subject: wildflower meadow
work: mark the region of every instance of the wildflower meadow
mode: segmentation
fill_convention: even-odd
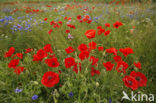
[[[156,95],[156,17],[156,7],[155,0],[0,0],[0,103],[156,103],[155,97]]]

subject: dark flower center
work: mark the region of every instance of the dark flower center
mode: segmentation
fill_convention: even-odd
[[[128,82],[131,86],[133,84],[132,81],[128,81]]]
[[[53,77],[52,76],[48,76],[48,80],[51,80]]]
[[[138,81],[140,81],[142,79],[139,77],[134,78]]]
[[[52,65],[53,65],[57,64],[53,62]]]
[[[114,26],[118,27],[120,25],[117,24]]]
[[[43,55],[42,51],[41,53],[40,51],[39,55]]]

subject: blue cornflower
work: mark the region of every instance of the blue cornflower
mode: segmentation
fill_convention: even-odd
[[[11,21],[15,19],[11,16],[8,16],[8,19]]]
[[[38,99],[38,95],[33,95],[32,98],[34,100]]]
[[[22,92],[23,89],[20,89],[16,88],[15,91],[15,93],[19,93]]]
[[[17,19],[22,19],[22,17],[17,17]]]
[[[70,92],[69,95],[69,97],[73,97],[74,96],[73,92]]]
[[[92,19],[90,16],[89,20],[93,20]]]
[[[28,21],[29,22],[30,22],[29,18]]]
[[[24,27],[20,27],[17,29],[21,31],[23,28]]]
[[[129,14],[126,15],[131,19],[133,19],[133,15]]]
[[[8,21],[9,21],[9,19],[6,15],[4,19]]]
[[[25,30],[29,30],[28,26],[27,28],[26,26]]]
[[[16,27],[14,30],[17,31]]]
[[[99,17],[95,17],[96,20],[100,18]]]
[[[0,22],[4,22],[6,20],[4,19],[0,19]]]
[[[4,25],[5,25],[5,26],[9,24],[7,21]]]
[[[112,99],[110,97],[109,102],[110,103],[112,103]]]
[[[27,25],[29,29],[31,26],[31,24],[30,24]]]

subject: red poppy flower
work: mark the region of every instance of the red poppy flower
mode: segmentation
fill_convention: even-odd
[[[89,15],[85,15],[85,17],[83,17],[89,19],[91,17]]]
[[[16,68],[16,67],[19,63],[19,59],[13,59],[13,61],[12,59],[8,65],[9,68]]]
[[[10,47],[9,51],[5,53],[4,57],[11,57],[14,52],[15,52],[15,48],[14,47]]]
[[[74,51],[73,47],[70,46],[64,50],[68,53],[67,54],[74,52]]]
[[[81,73],[81,63],[75,63],[73,70],[77,75],[78,71],[78,69]],[[78,68],[79,66],[79,69]]]
[[[105,29],[99,29],[98,31],[98,35],[100,35],[105,32]]]
[[[34,54],[33,57],[33,61],[41,61],[43,60],[36,55],[38,54]]]
[[[70,18],[69,16],[68,21],[72,20],[71,16]]]
[[[21,66],[17,67],[16,67],[14,71],[17,75],[21,75],[19,74],[25,70],[24,67],[19,67]]]
[[[117,22],[119,21],[116,22],[113,24],[114,28],[118,28],[123,25],[122,22]]]
[[[82,23],[84,21],[81,20],[78,22]]]
[[[99,59],[94,57],[95,56],[91,56],[89,60],[90,61],[92,61],[92,64],[90,65],[94,65],[97,66],[98,64],[97,63]]]
[[[76,29],[75,25],[72,25],[71,28]]]
[[[73,71],[77,74],[78,72],[77,65],[74,65]]]
[[[70,68],[75,65],[75,59],[73,57],[69,57],[65,59],[65,66],[66,68]]]
[[[70,33],[70,30],[66,30],[66,33]]]
[[[51,71],[49,71],[45,73],[44,74],[41,81],[42,84],[47,87],[53,87],[57,84],[59,83],[59,74],[55,73]]]
[[[134,65],[139,69],[141,69],[141,63],[139,62],[135,63],[134,61]]]
[[[94,38],[96,33],[96,30],[90,29],[91,30],[87,30],[85,33],[86,37],[89,39]]]
[[[26,10],[25,13],[32,13],[32,11],[28,10]]]
[[[122,61],[122,57],[118,56],[114,56],[113,58],[115,61],[116,62]]]
[[[28,49],[24,49],[26,50],[25,53],[28,53],[33,51],[33,49],[31,48],[26,48]]]
[[[49,36],[53,30],[51,28],[48,32]]]
[[[123,54],[125,57],[130,54],[134,53],[133,50],[134,49],[128,48],[120,48],[119,50],[122,54],[123,52]]]
[[[82,20],[84,21],[82,22],[85,22],[89,20],[89,19],[84,17]]]
[[[88,49],[87,45],[83,44],[81,44],[78,46],[78,50],[82,52],[83,51],[89,50]]]
[[[51,20],[50,25],[56,24],[54,21],[52,21]]]
[[[35,13],[39,12],[39,9],[35,9],[37,10],[33,9],[34,14]]]
[[[23,59],[23,54],[21,53],[16,53],[17,57],[21,59]]]
[[[104,35],[106,36],[109,35],[111,31],[110,30],[106,30],[108,31],[105,31]]]
[[[17,56],[18,58],[23,59],[23,54],[21,53],[16,53],[12,58],[12,59]]]
[[[47,52],[53,53],[53,51],[51,47],[51,44],[46,44],[44,47],[45,52],[46,52],[49,53]]]
[[[54,57],[50,59],[46,59],[45,61],[46,65],[47,63],[49,67],[51,67],[55,68],[59,66],[59,63],[56,57]]]
[[[96,42],[93,41],[88,44],[90,49],[92,50],[96,49],[96,44],[97,46]]]
[[[102,26],[98,26],[97,29],[102,29]]]
[[[100,75],[100,71],[95,69],[92,67],[91,68],[91,75],[94,76],[95,74]]]
[[[67,26],[71,28],[72,25],[71,24],[67,24]]]
[[[84,51],[80,53],[79,56],[79,57],[81,61],[88,58],[89,56],[89,52],[88,51]]]
[[[40,48],[37,52],[37,56],[40,56],[38,57],[43,58],[47,56],[47,55],[46,51],[45,51],[41,49]],[[50,50],[46,48],[47,52],[48,51]],[[51,45],[46,45],[49,47]]]
[[[60,25],[56,24],[54,24],[53,27],[56,28],[60,28]]]
[[[125,86],[131,88],[133,90],[137,90],[138,88],[138,82],[131,76],[125,76],[123,79]]]
[[[134,77],[136,81],[137,79],[138,83],[138,86],[141,87],[146,86],[147,82],[147,79],[145,75],[140,72],[138,72],[132,71],[130,74],[130,76]]]
[[[110,25],[111,24],[107,23],[106,22],[105,27],[110,27]]]
[[[69,17],[64,17],[64,21],[65,20]]]
[[[47,21],[48,19],[49,18],[44,18],[44,21]]]
[[[91,24],[92,20],[88,20],[87,23],[90,24]]]
[[[76,27],[75,26],[71,24],[67,24],[68,27],[75,29]]]
[[[117,63],[117,67],[116,68],[117,72],[121,72],[119,73],[123,72],[125,75],[126,71],[127,67],[128,69],[128,64],[127,63],[123,61],[120,61]]]
[[[82,18],[81,15],[78,15],[77,18],[79,20]]]
[[[53,7],[50,5],[46,5],[46,7]]]
[[[110,49],[106,49],[106,53],[112,53],[116,56],[117,55],[117,51],[119,51],[115,48],[108,48]]]
[[[110,62],[105,62],[107,63],[103,63],[103,64],[107,71],[111,71],[113,68],[114,66],[115,65]]]
[[[43,58],[47,57],[47,53],[43,50],[41,49],[37,51],[37,54],[34,54],[33,59],[33,61],[42,61],[43,59]]]
[[[58,21],[59,24],[62,25],[62,21]]]
[[[105,48],[101,46],[99,47],[98,48],[99,51],[103,51],[104,49]]]
[[[53,55],[49,55],[50,58],[56,57],[56,55],[54,53]]]

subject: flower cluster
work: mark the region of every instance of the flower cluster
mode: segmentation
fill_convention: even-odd
[[[103,65],[106,69],[106,71],[112,71],[113,68],[115,68],[117,72],[122,73],[126,76],[123,79],[125,86],[129,87],[134,90],[138,89],[138,87],[146,86],[147,80],[147,79],[143,73],[139,72],[132,71],[128,77],[126,70],[127,72],[129,65],[126,61],[124,61],[123,57],[122,57],[118,55],[118,51],[123,54],[124,57],[128,57],[127,56],[134,53],[133,49],[131,48],[121,48],[118,50],[115,48],[114,47],[110,48],[104,50],[104,47],[102,46],[97,47],[97,43],[93,41],[89,43],[88,46],[85,44],[81,44],[76,48],[72,48],[74,47],[70,46],[67,48],[65,50],[67,54],[70,54],[77,51],[80,52],[78,56],[80,61],[78,62],[77,63],[74,57],[68,57],[64,59],[64,64],[65,68],[73,68],[73,71],[77,74],[79,70],[81,73],[81,62],[85,60],[89,60],[91,63],[91,76],[94,76],[95,74],[100,75],[100,70],[94,68],[97,67],[99,64],[99,59],[92,55],[92,51],[98,49],[99,52],[105,52],[109,54],[111,54],[115,57],[113,57],[114,61],[111,61],[103,62]],[[60,64],[52,49],[51,44],[48,44],[44,46],[43,49],[39,49],[36,54],[33,55],[33,61],[44,61],[48,66],[49,67],[56,68],[60,66]],[[19,74],[25,70],[24,67],[18,66],[17,66],[19,63],[19,59],[24,59],[23,58],[23,54],[22,53],[18,53],[14,54],[16,48],[12,47],[5,53],[4,57],[11,57],[12,59],[8,65],[9,68],[13,68],[15,73],[19,75]],[[45,73],[42,78],[41,83],[47,87],[52,87],[58,83],[59,83],[60,77],[59,79],[59,74],[56,73],[51,71],[49,71]],[[139,62],[134,62],[134,66],[139,69],[141,69],[141,63]],[[27,49],[26,49],[25,53],[28,53],[32,51],[34,49],[29,48]],[[14,58],[18,58],[18,59],[14,59]],[[60,73],[62,72],[60,71],[59,71]],[[115,66],[116,64],[116,68]]]
[[[19,61],[23,59],[23,54],[21,53],[15,53],[14,55],[15,49],[16,48],[12,47],[5,53],[4,57],[7,58],[11,57],[12,58],[8,65],[9,68],[13,68],[15,73],[18,75],[21,75],[19,74],[25,70],[24,67],[20,66],[18,66],[19,62]],[[16,58],[16,59],[15,60],[15,58]]]

